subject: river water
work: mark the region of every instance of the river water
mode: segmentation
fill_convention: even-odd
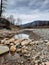
[[[29,39],[29,35],[27,34],[22,33],[20,34],[14,35],[14,38],[17,39]]]

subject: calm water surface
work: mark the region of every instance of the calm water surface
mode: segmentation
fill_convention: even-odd
[[[22,34],[18,34],[13,37],[16,39],[29,39],[29,35],[28,34],[20,33]]]

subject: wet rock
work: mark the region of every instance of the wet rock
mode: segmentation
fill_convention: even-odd
[[[0,54],[3,54],[9,51],[9,48],[6,46],[0,46]]]
[[[10,47],[10,51],[14,51],[12,52],[16,51],[16,47],[14,45]]]

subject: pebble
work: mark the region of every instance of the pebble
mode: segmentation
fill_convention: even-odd
[[[45,62],[46,65],[49,65],[49,62]]]
[[[15,40],[14,43],[15,44],[19,43],[23,41],[23,39],[17,39],[19,40]]]
[[[12,38],[8,40],[10,44],[11,43],[14,43],[15,39],[13,38]]]
[[[29,52],[27,50],[23,50],[22,48],[22,53],[25,54]]]
[[[21,42],[21,44],[22,46],[27,45],[32,41],[30,40],[25,40]]]
[[[49,40],[44,40],[45,43],[49,42],[47,41]]]
[[[41,54],[41,52],[39,52],[35,55],[34,59],[38,58]]]
[[[37,44],[39,44],[40,48],[43,47],[43,49],[41,51],[44,49],[47,51],[48,50],[49,51],[49,41],[48,40],[44,40],[44,41],[43,40],[33,41],[29,39],[25,39],[24,41],[23,39],[17,39],[15,40],[12,37],[11,39],[3,39],[3,40],[1,40],[1,42],[2,44],[0,44],[1,47],[2,45],[10,45],[10,51],[13,51],[13,52],[15,51],[23,55],[22,56],[29,58],[32,57],[32,59],[38,60],[40,58],[42,59],[45,58],[45,55],[44,54],[42,55],[40,51],[37,51],[39,48]],[[44,48],[44,45],[45,45],[45,48]],[[43,44],[41,45],[41,44]],[[44,52],[46,52],[44,51]],[[43,42],[44,42],[44,43]],[[45,44],[46,44],[46,45]],[[43,45],[43,46],[42,46]],[[4,47],[3,47],[4,48]],[[45,48],[46,48],[46,49]],[[0,49],[1,50],[1,49]],[[37,50],[36,49],[37,49]],[[0,51],[1,52],[1,51]],[[46,56],[47,57],[47,56]],[[22,63],[23,63],[23,62]]]
[[[47,51],[49,51],[49,42],[46,43],[47,47]]]
[[[38,45],[39,41],[34,41],[36,45],[37,43]]]
[[[21,49],[17,49],[16,51],[17,53],[21,52]]]
[[[24,54],[25,57],[30,57],[30,54]]]
[[[14,44],[17,46],[21,44],[19,43]]]
[[[10,51],[14,51],[12,52],[16,51],[16,47],[14,45],[10,47]]]
[[[48,60],[47,62],[42,62],[42,65],[49,65],[49,64]]]
[[[43,43],[43,40],[38,40],[40,41],[35,41],[35,44],[39,44]]]
[[[1,40],[1,44],[4,44],[5,41],[9,39],[8,38],[4,38],[6,39]]]
[[[35,44],[34,40],[33,42],[30,42],[30,45],[34,45]]]
[[[4,38],[2,41],[1,39],[1,44],[5,44],[4,43],[6,40]]]
[[[22,64],[25,62],[21,61]]]
[[[28,50],[28,47],[27,46],[23,46],[22,49]]]
[[[5,41],[4,44],[5,45],[9,45],[10,44],[9,41]]]
[[[15,44],[11,43],[10,42],[10,46],[13,46]]]
[[[49,41],[45,44],[48,46],[49,45]]]

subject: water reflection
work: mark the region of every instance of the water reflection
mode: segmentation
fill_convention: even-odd
[[[16,39],[29,39],[29,35],[21,33],[22,34],[18,34],[13,37]]]

